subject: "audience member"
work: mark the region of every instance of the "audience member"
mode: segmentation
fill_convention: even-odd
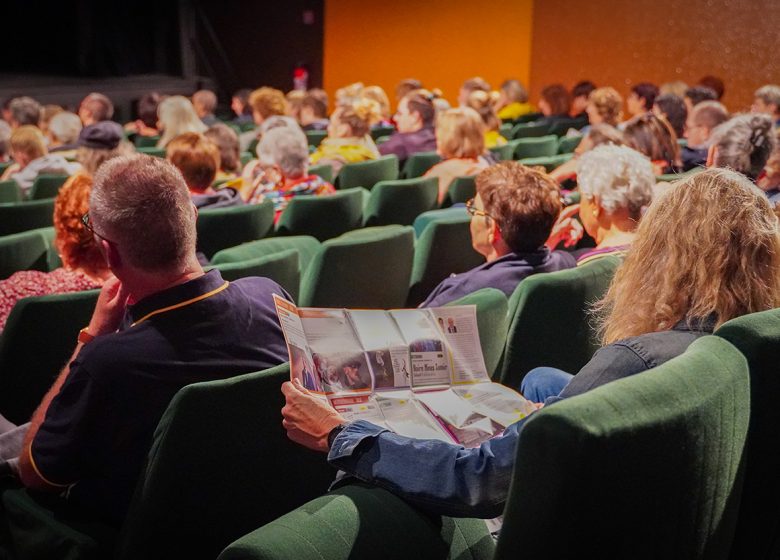
[[[328,112],[328,103],[327,94],[322,90],[309,90],[304,97],[301,104],[300,117],[299,121],[301,126],[304,131],[315,130],[326,130],[329,123],[327,116]]]
[[[435,111],[433,103],[434,95],[426,90],[414,90],[401,99],[394,117],[397,130],[387,141],[377,147],[382,155],[395,154],[402,165],[414,153],[436,151],[436,139],[434,127]]]
[[[646,112],[638,115],[625,123],[623,135],[627,145],[648,157],[652,161],[656,175],[672,173],[681,166],[680,161],[680,151],[676,135],[670,124],[664,117],[660,117],[651,112]]]
[[[750,110],[755,113],[764,113],[771,116],[775,124],[775,128],[780,128],[780,86],[776,85],[765,85],[758,89],[754,94],[754,101]]]
[[[478,113],[469,107],[460,107],[447,110],[438,116],[435,131],[437,150],[443,161],[433,166],[425,173],[423,177],[437,177],[439,184],[439,204],[443,201],[448,191],[450,185],[457,177],[475,175],[488,166],[489,162],[482,156],[485,151],[484,140],[484,124]]]
[[[109,269],[93,235],[82,223],[82,219],[88,210],[89,195],[92,184],[92,178],[85,174],[78,174],[62,187],[56,199],[53,218],[55,233],[54,245],[62,261],[62,266],[50,272],[30,270],[17,272],[5,280],[0,281],[0,332],[4,327],[7,319],[14,305],[21,299],[27,297],[87,290],[99,288],[110,275]]]
[[[688,144],[682,147],[681,156],[683,171],[687,171],[706,163],[708,151],[708,141],[712,130],[717,126],[728,120],[729,114],[723,105],[715,101],[705,101],[696,105],[688,115],[686,122],[685,135]]]
[[[187,132],[176,137],[166,146],[166,158],[180,171],[191,194],[192,202],[196,208],[203,209],[223,208],[243,205],[243,201],[240,196],[237,189],[225,187],[215,191],[212,186],[220,166],[219,148],[202,134]]]
[[[176,95],[165,99],[158,105],[158,129],[161,130],[162,134],[157,144],[158,147],[163,148],[167,147],[168,143],[178,136],[185,133],[193,133],[200,134],[204,132],[207,128],[199,118],[190,100],[184,96]]]
[[[766,164],[764,170],[764,174],[760,176],[756,182],[757,186],[763,190],[771,203],[776,206],[780,203],[780,137],[776,137],[775,147]]]
[[[474,77],[466,80],[462,85],[459,91],[458,100],[458,107],[466,107],[468,99],[472,92],[477,91],[483,91],[487,93],[490,92],[490,86],[487,81],[480,77]]]
[[[5,120],[0,120],[0,163],[8,162],[10,159],[10,140],[12,131],[10,126]]]
[[[258,203],[268,199],[273,201],[277,220],[292,198],[299,195],[322,195],[335,193],[334,187],[317,175],[308,173],[308,146],[305,136],[297,130],[287,127],[276,127],[263,134],[257,148],[258,158],[258,171],[247,197],[248,203]]]
[[[546,174],[524,166],[518,162],[501,162],[480,172],[476,178],[477,196],[466,204],[472,217],[470,228],[473,248],[486,258],[486,263],[464,273],[451,276],[440,283],[424,301],[420,307],[441,306],[482,288],[491,287],[501,290],[508,296],[512,294],[520,281],[532,274],[559,270],[572,267],[576,264],[575,258],[568,253],[548,250],[544,245],[562,208],[559,187]]]
[[[10,147],[11,155],[15,163],[8,167],[3,174],[0,180],[14,179],[26,196],[39,174],[53,174],[70,175],[78,171],[81,166],[77,163],[69,163],[61,154],[48,154],[43,135],[37,127],[32,125],[23,125],[14,130],[10,139]]]
[[[545,87],[540,94],[540,99],[538,105],[543,117],[534,123],[537,124],[551,126],[562,120],[570,120],[569,114],[571,106],[571,99],[569,93],[564,86],[558,84],[554,84]]]
[[[780,238],[777,218],[758,190],[738,175],[724,170],[710,170],[678,183],[667,196],[658,197],[644,217],[623,265],[619,268],[605,299],[600,304],[603,346],[575,377],[548,369],[527,374],[523,395],[541,401],[550,394],[546,406],[555,406],[555,402],[655,367],[681,354],[695,340],[732,318],[780,306]],[[401,436],[366,421],[348,422],[340,413],[298,384],[287,382],[281,387],[287,402],[282,411],[284,427],[292,441],[327,454],[330,465],[364,482],[387,488],[415,506],[435,514],[491,518],[501,514],[507,498],[515,460],[518,436],[527,417],[507,428],[503,435],[470,449],[447,443]]]
[[[114,109],[113,104],[109,98],[101,93],[94,92],[89,94],[81,101],[78,111],[78,115],[81,119],[84,126],[88,126],[105,120],[109,120],[113,117]]]
[[[296,122],[300,123],[300,112],[303,100],[306,95],[306,92],[301,90],[290,90],[285,96],[287,104],[287,115],[296,120]]]
[[[652,110],[658,117],[665,117],[671,126],[678,138],[683,138],[687,116],[690,110],[684,100],[672,94],[661,94],[656,99]]]
[[[328,128],[328,135],[311,155],[310,160],[312,164],[330,164],[333,168],[334,174],[338,174],[344,164],[376,159],[380,154],[369,134],[371,122],[380,117],[380,109],[378,103],[367,98],[363,98],[351,104],[338,106],[331,116]]]
[[[633,117],[651,111],[655,102],[656,97],[660,94],[658,87],[651,83],[645,82],[636,84],[632,89],[627,99],[626,104],[629,117]]]
[[[50,121],[57,114],[64,112],[64,110],[60,105],[48,104],[41,107],[39,121],[37,124],[38,128],[43,132],[45,137],[49,139],[47,134]]]
[[[8,108],[9,116],[8,122],[13,130],[21,126],[37,126],[40,120],[41,106],[37,101],[30,97],[24,96],[15,98],[10,100]]]
[[[195,92],[192,96],[192,104],[196,114],[207,127],[211,126],[219,122],[214,113],[218,103],[217,95],[212,91],[203,89]]]
[[[362,92],[362,96],[375,101],[379,106],[379,117],[376,121],[371,123],[372,128],[381,127],[392,127],[390,103],[387,94],[380,86],[372,85],[364,88]]]
[[[256,128],[252,130],[242,133],[239,137],[241,151],[247,151],[252,142],[259,139],[260,127],[265,120],[273,116],[284,116],[287,112],[287,101],[282,91],[265,86],[255,90],[250,94],[249,103]]]
[[[621,146],[625,144],[624,138],[622,132],[618,129],[606,123],[590,124],[588,130],[574,151],[574,157],[561,165],[552,170],[549,174],[557,182],[562,183],[567,180],[577,181],[577,170],[579,159],[582,155],[600,145],[608,145]]]
[[[589,124],[588,115],[586,111],[589,101],[590,94],[597,89],[595,84],[592,81],[587,80],[578,82],[572,89],[571,94],[571,104],[569,113],[571,117],[582,122],[582,126],[575,127],[580,128]]]
[[[162,97],[159,93],[151,92],[141,96],[138,101],[136,110],[137,116],[136,120],[125,124],[124,128],[127,132],[149,137],[159,135],[158,124],[158,109],[159,105],[162,101]]]
[[[415,79],[410,78],[408,79],[403,79],[396,85],[395,92],[396,103],[400,103],[401,100],[408,94],[416,90],[423,89],[423,85],[420,81]]]
[[[105,120],[83,128],[80,133],[77,142],[76,159],[81,165],[80,173],[93,176],[102,164],[111,159],[121,156],[131,155],[134,151],[134,147],[129,142],[125,141],[122,127],[117,123]]]
[[[502,82],[499,92],[499,98],[497,104],[498,117],[503,120],[515,120],[525,115],[535,112],[535,108],[528,101],[529,97],[526,88],[517,79],[510,79]]]
[[[672,94],[684,99],[685,93],[689,88],[688,84],[680,80],[675,81],[669,82],[662,84],[659,88],[659,94]]]
[[[337,89],[335,96],[335,102],[336,106],[345,106],[352,105],[362,97],[362,93],[365,86],[362,82],[355,82]]]
[[[90,324],[82,333],[74,354],[32,418],[19,459],[19,475],[25,486],[58,494],[84,516],[120,526],[149,450],[156,425],[175,393],[189,383],[225,378],[271,367],[287,360],[285,342],[274,311],[273,292],[287,296],[283,288],[268,279],[246,278],[226,283],[215,269],[205,273],[195,257],[195,212],[181,174],[168,162],[148,155],[113,159],[98,170],[90,198],[88,222],[116,279],[105,282]]]
[[[754,182],[760,177],[770,156],[774,150],[777,141],[771,117],[765,114],[740,114],[714,128],[711,132],[707,162],[707,167],[727,168],[741,173]]]
[[[45,135],[48,137],[48,146],[49,152],[57,152],[64,157],[68,157],[75,154],[78,138],[83,126],[80,118],[75,113],[67,112],[60,112],[52,118],[48,125]]]
[[[216,123],[204,132],[204,136],[215,144],[219,150],[220,158],[220,165],[215,181],[228,181],[234,179],[240,175],[242,169],[239,148],[239,138],[234,129],[223,123]]]
[[[719,77],[708,75],[703,77],[699,80],[698,85],[710,88],[716,93],[716,100],[719,101],[721,100],[725,92],[725,88],[724,83]]]
[[[614,88],[608,87],[594,89],[588,96],[588,102],[585,108],[590,125],[601,124],[603,123],[614,127],[617,126],[622,118],[623,100],[619,93]],[[588,129],[583,129],[583,133],[587,133]]]
[[[690,112],[694,106],[704,101],[717,101],[718,99],[717,93],[712,89],[705,86],[699,85],[690,88],[685,92],[684,101],[687,111]]]
[[[470,93],[467,102],[467,106],[475,110],[480,116],[485,127],[484,135],[485,145],[487,149],[506,144],[506,140],[500,133],[501,120],[499,119],[494,107],[497,97],[490,92],[486,92],[479,90]]]
[[[252,108],[249,102],[249,99],[252,91],[248,89],[238,89],[233,95],[231,99],[231,108],[235,115],[233,122],[239,126],[252,123],[254,122],[252,114]]]

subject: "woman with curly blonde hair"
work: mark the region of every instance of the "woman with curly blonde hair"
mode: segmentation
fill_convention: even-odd
[[[337,107],[331,116],[328,128],[328,135],[310,157],[311,164],[328,164],[332,166],[336,175],[344,164],[372,160],[379,157],[379,152],[369,134],[372,122],[376,121],[381,115],[380,106],[376,101],[366,98],[362,98],[357,100]]]
[[[710,333],[724,322],[743,315],[780,307],[780,230],[775,212],[763,193],[743,175],[726,169],[709,169],[673,185],[670,190],[656,199],[641,220],[636,236],[606,295],[595,307],[604,346],[575,376],[552,368],[537,368],[528,373],[521,389],[527,398],[542,403],[547,397],[564,398],[584,392],[602,384],[651,369],[681,354],[695,339]]]

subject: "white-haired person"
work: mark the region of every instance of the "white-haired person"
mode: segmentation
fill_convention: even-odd
[[[596,248],[584,248],[573,251],[579,265],[610,254],[624,254],[636,235],[636,230],[643,211],[651,202],[656,181],[650,160],[638,152],[625,146],[601,145],[582,155],[578,162],[577,173],[581,202],[566,208],[562,213],[547,244],[552,249],[562,241],[567,246],[572,246],[582,235],[584,229],[596,242]],[[579,213],[579,221],[574,217]]]
[[[280,126],[271,129],[264,133],[257,147],[257,168],[259,172],[253,182],[247,197],[248,203],[258,203],[268,199],[273,201],[277,220],[292,198],[299,195],[325,195],[336,192],[333,186],[317,175],[308,173],[308,162],[309,158],[308,145],[305,135],[298,129],[290,127]]]
[[[197,114],[190,100],[183,96],[178,95],[169,97],[162,101],[158,107],[158,129],[162,130],[162,134],[158,142],[157,146],[162,148],[166,147],[169,142],[179,135],[189,132],[200,134],[206,131],[208,127],[203,123]]]
[[[58,153],[64,157],[69,157],[75,155],[75,151],[78,146],[77,142],[80,133],[83,127],[81,119],[75,113],[69,112],[60,112],[53,116],[49,122],[45,135],[48,140],[48,149],[50,153]]]
[[[777,143],[775,130],[772,119],[768,114],[752,113],[738,115],[719,125],[712,130],[709,140],[709,148],[707,158],[707,167],[727,168],[740,172],[755,183],[762,176],[765,167]]]

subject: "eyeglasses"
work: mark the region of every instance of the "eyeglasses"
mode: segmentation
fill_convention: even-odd
[[[483,210],[478,209],[474,205],[475,199],[471,198],[465,203],[467,212],[472,216],[481,216],[489,218],[495,222],[499,225],[499,232],[501,229],[500,221]]]
[[[81,219],[82,223],[87,230],[95,236],[99,237],[107,241],[116,245],[116,243],[95,231],[91,224],[89,214],[88,212],[83,215]]]

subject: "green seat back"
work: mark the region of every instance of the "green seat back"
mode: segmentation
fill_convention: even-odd
[[[434,152],[420,152],[410,155],[405,162],[403,170],[403,178],[414,178],[423,176],[429,169],[441,161],[441,157],[437,152],[433,151]]]
[[[154,136],[144,136],[137,134],[134,138],[134,143],[137,148],[156,148],[161,136],[156,135]]]
[[[285,364],[268,370],[216,381],[193,384],[181,389],[172,400],[157,427],[145,470],[138,483],[121,537],[117,557],[122,559],[161,558],[213,559],[233,540],[324,493],[336,474],[321,454],[312,452],[291,441],[282,427],[280,413],[285,401],[280,389],[282,383],[290,378],[289,366]]]
[[[252,152],[245,151],[240,153],[240,163],[242,168],[253,159],[254,159],[254,156]]]
[[[559,141],[557,153],[561,154],[572,153],[578,146],[582,140],[584,136],[578,135],[579,136],[564,137],[566,136],[560,138]]]
[[[166,152],[165,148],[159,148],[155,146],[148,147],[138,147],[136,151],[139,153],[152,156],[158,157],[164,159],[166,156]]]
[[[211,264],[235,263],[269,255],[291,249],[297,250],[299,257],[300,272],[303,273],[322,244],[316,238],[309,236],[287,236],[285,237],[272,237],[246,243],[219,251],[211,260]]]
[[[460,206],[443,209],[437,209],[426,212],[416,218],[413,225],[416,237],[419,238],[430,223],[446,218],[456,218],[470,220],[470,216],[464,206]]]
[[[558,136],[565,136],[570,129],[574,129],[578,130],[584,126],[588,122],[585,120],[574,118],[568,119],[560,119],[553,123],[549,128],[548,134],[552,134]]]
[[[751,402],[745,480],[736,535],[731,557],[735,559],[748,558],[776,558],[780,557],[780,468],[780,457],[777,452],[778,434],[780,430],[780,409],[777,404],[780,393],[780,378],[777,365],[780,352],[780,308],[774,310],[752,314],[729,321],[716,330],[715,334],[727,340],[741,351],[749,362]]]
[[[370,191],[377,182],[398,179],[399,173],[399,164],[397,156],[393,155],[387,155],[374,160],[345,164],[340,171],[336,180],[337,188],[342,189],[346,189],[358,187],[363,187]]]
[[[337,489],[306,504],[234,542],[219,556],[219,560],[349,560],[361,558],[404,559],[411,558],[488,560],[492,558],[495,546],[483,520],[471,519],[458,519],[427,515],[413,508],[401,499],[385,490],[356,482]]]
[[[5,162],[0,162],[0,175],[2,175],[8,167],[10,167],[13,163],[12,161],[9,161]]]
[[[309,146],[318,147],[321,143],[328,135],[327,130],[311,130],[305,132]]]
[[[492,154],[500,161],[509,161],[513,159],[513,151],[514,149],[512,143],[508,143],[500,146],[495,146],[489,149]]]
[[[525,158],[540,157],[546,157],[556,155],[558,148],[558,140],[556,136],[548,135],[538,137],[533,137],[516,139],[510,142],[514,149],[513,159],[520,160]]]
[[[38,228],[49,227],[53,225],[54,199],[46,199],[25,202],[9,203],[0,203],[0,236],[3,236]]]
[[[412,225],[417,216],[422,213],[436,208],[438,200],[438,182],[436,178],[432,177],[378,182],[371,192],[367,205],[364,209],[364,226],[372,226],[393,224]]]
[[[477,305],[477,319],[480,342],[486,367],[489,374],[493,372],[497,366],[502,352],[507,330],[507,316],[508,302],[504,293],[494,288],[484,288],[447,304],[447,306],[464,305]]]
[[[297,302],[301,276],[298,252],[293,248],[240,262],[224,263],[215,265],[225,280],[231,281],[250,276],[258,276],[270,278],[282,286],[292,297]]]
[[[331,165],[328,164],[312,165],[308,169],[309,174],[317,175],[327,182],[333,184],[333,169]]]
[[[247,146],[246,151],[252,154],[256,154],[256,149],[259,142],[259,138],[256,137],[251,140]]]
[[[10,276],[17,271],[28,270],[48,271],[48,258],[49,246],[45,237],[39,231],[33,230],[16,234],[0,237],[0,280]]]
[[[513,125],[531,123],[540,119],[544,116],[541,112],[532,112],[520,116],[512,121]]]
[[[656,176],[656,182],[672,182],[680,180],[686,179],[700,172],[704,171],[705,167],[696,167],[686,172],[680,173],[661,174]]]
[[[464,176],[462,177],[456,177],[450,184],[447,192],[441,204],[442,209],[458,203],[464,203],[476,196],[475,176]]]
[[[549,125],[545,124],[534,124],[530,122],[526,123],[516,124],[512,130],[511,134],[513,139],[536,137],[548,135]]]
[[[410,307],[415,307],[423,301],[439,283],[454,273],[462,273],[484,263],[484,257],[474,250],[471,243],[470,218],[466,212],[462,210],[462,216],[436,217],[427,224],[416,241],[414,259],[408,297],[406,303]],[[420,218],[428,219],[423,214]],[[415,230],[419,226],[415,222]]]
[[[312,236],[322,241],[335,237],[362,226],[363,197],[364,188],[352,188],[327,195],[301,195],[292,198],[278,220],[276,227],[276,235],[307,235]]]
[[[403,307],[406,300],[414,253],[414,230],[408,226],[381,226],[354,231],[324,242],[307,269],[302,280],[300,306],[319,307],[373,308],[382,309]]]
[[[68,175],[41,174],[37,176],[30,190],[29,195],[29,200],[37,200],[55,198],[59,194],[59,190],[68,178]]]
[[[15,180],[12,179],[0,182],[0,203],[13,203],[20,202],[24,200],[23,192]]]
[[[46,270],[51,271],[62,266],[62,262],[55,244],[56,231],[53,226],[52,227],[38,228],[34,230],[28,230],[30,231],[34,231],[40,234],[44,239],[47,245],[47,266]]]
[[[0,339],[0,409],[6,418],[16,424],[27,422],[45,394],[73,352],[79,331],[89,323],[98,295],[98,290],[30,297],[19,300],[11,311]]]
[[[620,262],[619,258],[610,256],[600,258],[575,268],[556,272],[532,275],[521,282],[509,299],[509,327],[504,351],[496,380],[510,387],[519,388],[524,375],[533,368],[541,366],[552,366],[574,374],[585,365],[600,346],[592,325],[592,319],[589,312],[591,304],[603,297]]]
[[[517,457],[495,560],[542,556],[550,558],[727,558],[741,489],[743,455],[750,407],[747,369],[744,357],[729,343],[712,336],[696,340],[686,353],[648,372],[622,379],[535,412],[521,428],[517,448]]]
[[[561,154],[545,157],[528,158],[520,160],[520,163],[527,166],[543,166],[547,172],[551,171],[570,160],[573,158],[573,153]]]
[[[370,132],[371,138],[375,141],[382,137],[388,137],[393,134],[396,130],[394,126],[380,125],[371,128]]]
[[[200,210],[198,216],[196,224],[197,230],[197,248],[210,259],[219,250],[236,246],[242,243],[263,238],[272,230],[275,212],[272,201],[266,200],[259,204],[222,208]]]
[[[511,135],[514,124],[511,122],[505,122],[500,125],[499,132],[501,136],[508,140],[511,139]]]

